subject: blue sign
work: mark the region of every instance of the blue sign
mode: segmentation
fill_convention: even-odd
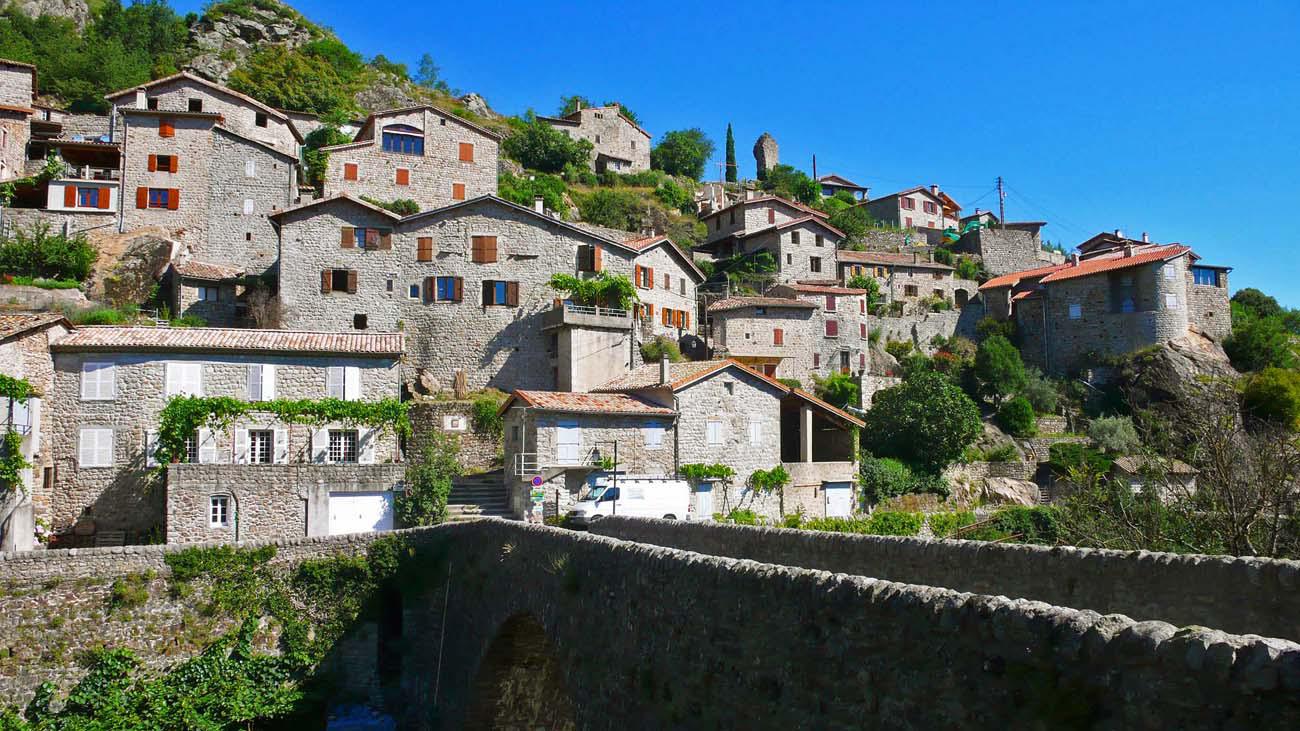
[[[543,480],[541,476],[536,476],[531,479],[531,485],[535,487],[539,487],[543,484]]]

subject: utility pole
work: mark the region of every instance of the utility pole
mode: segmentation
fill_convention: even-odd
[[[817,177],[817,167],[816,156],[814,153],[812,156],[812,177],[815,182],[818,178]]]
[[[999,227],[1005,229],[1005,200],[1006,194],[1004,188],[1002,176],[998,176],[996,180],[999,208]]]

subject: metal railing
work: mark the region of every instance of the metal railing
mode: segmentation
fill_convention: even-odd
[[[523,452],[515,455],[513,467],[513,474],[517,477],[528,475],[535,475],[549,469],[566,469],[570,468],[587,469],[599,467],[601,458],[597,448],[591,448],[578,455],[576,459],[568,461],[562,461],[558,456],[554,459],[542,460],[536,452]]]
[[[624,318],[631,316],[628,310],[619,308],[612,308],[589,305],[579,305],[566,302],[563,306],[565,310],[577,314]]]

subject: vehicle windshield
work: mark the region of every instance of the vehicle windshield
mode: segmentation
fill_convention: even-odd
[[[599,501],[607,488],[603,486],[599,487],[595,487],[589,488],[587,492],[580,497],[580,501]]]

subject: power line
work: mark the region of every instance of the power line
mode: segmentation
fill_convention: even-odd
[[[1006,189],[1016,197],[1022,203],[1045,214],[1049,223],[1055,223],[1066,229],[1071,229],[1077,234],[1085,237],[1089,235],[1089,230],[1079,225],[1075,222],[1032,200],[1022,193],[1008,185],[1004,182]]]

